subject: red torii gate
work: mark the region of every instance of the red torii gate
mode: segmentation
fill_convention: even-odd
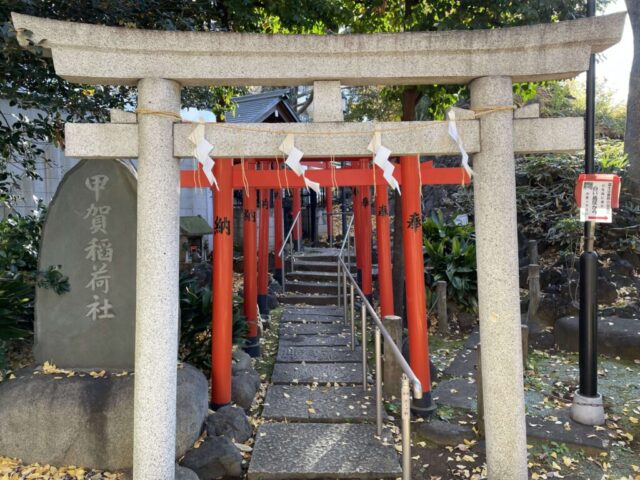
[[[211,404],[214,409],[231,403],[231,389],[233,233],[233,189],[243,189],[244,243],[244,312],[248,323],[247,350],[252,355],[259,356],[259,344],[256,306],[260,297],[266,295],[268,247],[269,190],[276,190],[275,201],[275,251],[282,247],[281,222],[282,188],[292,188],[294,193],[293,217],[300,209],[299,190],[305,187],[304,179],[282,168],[282,159],[244,159],[234,164],[233,158],[216,158],[214,173],[219,185],[219,190],[212,186],[214,216],[213,245],[212,392]],[[420,164],[418,156],[402,156],[393,176],[402,186],[403,240],[410,355],[410,365],[423,386],[425,393],[423,400],[425,408],[431,404],[426,301],[423,266],[420,189],[422,185],[448,184],[467,185],[471,180],[463,168],[434,168],[432,160]],[[376,166],[370,167],[371,157],[307,158],[304,164],[323,167],[330,161],[349,162],[350,168],[307,170],[306,177],[328,189],[332,187],[355,187],[353,203],[356,243],[356,253],[361,285],[364,295],[372,296],[371,229],[371,185],[385,193],[375,195],[375,211],[377,232],[380,309],[383,317],[394,313],[391,272],[390,237],[387,184],[382,171]],[[181,171],[181,188],[195,188],[208,185],[208,180],[199,165],[197,170]],[[256,251],[256,189],[261,191],[261,221],[259,251]],[[253,168],[258,162],[262,165],[261,171]],[[276,169],[267,169],[272,164]]]

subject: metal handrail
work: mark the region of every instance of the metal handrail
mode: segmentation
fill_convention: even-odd
[[[283,243],[279,252],[278,251],[278,256],[282,256],[284,250],[286,246],[288,241],[292,235],[293,230],[297,223],[299,219],[302,212],[300,211],[299,211],[294,219],[292,224],[285,238],[284,237]]]
[[[422,398],[423,392],[421,383],[405,359],[394,340],[386,329],[377,313],[359,286],[350,271],[350,260],[347,264],[342,257],[346,242],[348,246],[349,231],[353,222],[353,216],[338,257],[338,300],[342,293],[344,305],[344,319],[346,323],[350,311],[351,329],[351,349],[355,350],[355,306],[356,294],[360,297],[361,305],[361,332],[363,383],[364,391],[368,389],[367,374],[367,310],[375,325],[375,352],[376,410],[377,435],[382,436],[382,345],[381,336],[388,342],[387,346],[399,364],[403,372],[401,382],[401,426],[402,448],[402,480],[411,480],[411,419],[410,406],[411,384],[413,388],[413,396],[417,399]],[[347,296],[347,281],[351,285]],[[340,282],[343,288],[341,293]]]
[[[347,248],[348,260],[347,264],[351,264],[351,257],[349,248],[350,236],[349,234],[353,225],[354,219],[353,214],[350,219],[346,230],[346,234],[343,239],[342,244],[337,257],[340,260],[343,254],[346,245]],[[338,306],[341,306],[341,283],[342,277],[340,274],[340,265],[338,262],[337,269],[337,292]],[[344,314],[346,318],[346,302],[345,305],[345,312]]]
[[[342,242],[342,243],[341,247],[339,251],[338,257],[339,259],[342,255],[346,245],[349,239],[349,231],[351,230],[354,220],[354,216],[352,215],[349,221],[346,232],[347,232]]]
[[[333,217],[346,215],[352,213],[351,211],[346,211],[346,209],[343,213],[342,211],[336,212],[328,212],[324,211],[323,214],[325,216],[325,220],[327,224],[327,229],[330,221],[331,223],[333,218]],[[333,247],[334,241],[336,236],[334,231],[330,236],[328,234],[328,242],[329,246]],[[348,232],[348,227],[347,230]]]
[[[339,259],[351,284],[354,286],[355,291],[362,301],[363,304],[369,312],[375,324],[381,331],[382,336],[389,342],[392,352],[396,358],[405,374],[413,386],[414,397],[418,399],[422,398],[423,389],[420,381],[412,370],[391,336],[382,323],[374,308],[367,299],[367,298],[358,285],[356,280],[350,272],[346,268],[347,266],[343,259]]]
[[[293,230],[296,226],[300,219],[302,211],[299,211],[293,221],[288,233],[287,234],[284,239],[281,247],[277,255],[281,258],[282,291],[284,294],[285,290],[286,278],[284,251],[288,243],[290,248],[291,270],[293,273],[294,269],[294,264],[293,245],[292,236]],[[298,238],[298,242],[300,242],[300,238]]]

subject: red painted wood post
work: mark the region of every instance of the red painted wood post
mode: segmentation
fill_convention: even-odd
[[[375,212],[376,220],[378,272],[378,278],[380,305],[381,317],[383,318],[394,314],[393,289],[392,278],[391,255],[390,229],[387,187],[382,187],[378,186],[376,190],[375,197]],[[381,169],[378,173],[382,174]]]
[[[413,409],[419,414],[430,414],[435,408],[431,396],[430,390],[431,384],[429,362],[428,335],[425,284],[424,279],[422,225],[419,165],[419,157],[413,156],[403,156],[400,160],[403,181],[401,198],[402,204],[403,245],[405,266],[406,298],[407,319],[409,334],[409,344],[410,366],[422,384],[422,388],[425,393],[422,399],[414,400]]]
[[[327,222],[327,238],[329,246],[333,246],[333,196],[333,187],[326,187],[325,190],[326,214]]]
[[[292,188],[293,201],[292,210],[292,221],[294,221],[296,217],[301,211],[301,188]],[[302,234],[302,219],[299,219],[297,225],[293,230],[292,235],[294,247],[297,251],[301,250]]]
[[[352,190],[352,205],[354,220],[354,244],[355,248],[356,278],[359,285],[362,286],[362,247],[361,243],[362,239],[360,219],[361,219],[360,198],[360,189],[363,187],[354,187]]]
[[[244,268],[244,284],[243,288],[244,296],[244,302],[243,309],[247,325],[246,345],[244,350],[253,357],[260,356],[257,302],[257,232],[256,218],[257,190],[254,188],[249,188],[248,192],[244,189],[243,198],[243,246]],[[253,165],[249,163],[247,168],[252,169]]]
[[[269,254],[269,210],[270,190],[261,188],[260,193],[259,213],[260,211],[258,266],[258,305],[261,314],[268,315],[269,312],[267,299],[268,291],[268,276]],[[262,169],[267,169],[269,164],[262,162]]]
[[[219,190],[214,190],[213,268],[213,280],[212,351],[211,390],[211,406],[214,410],[231,403],[232,334],[233,300],[233,209],[232,158],[218,158],[215,163],[214,173],[219,185]]]
[[[278,254],[282,247],[283,241],[283,218],[282,189],[274,189],[274,256],[275,254],[274,263],[274,277],[282,286],[282,269],[283,263],[282,258]]]
[[[325,199],[326,211],[327,227],[327,239],[330,247],[333,246],[333,187],[324,187]],[[330,162],[325,162],[325,168],[333,169],[333,167]]]
[[[371,211],[371,186],[365,186],[360,188],[360,196],[361,226],[362,238],[361,242],[362,250],[362,278],[362,288],[363,292],[367,297],[369,301],[372,301],[373,286],[372,285],[372,234]],[[363,168],[369,168],[369,159],[364,159],[360,162]]]

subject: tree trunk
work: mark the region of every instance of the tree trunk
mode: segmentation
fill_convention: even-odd
[[[404,281],[405,275],[405,271],[403,251],[402,222],[402,215],[401,198],[396,190],[394,196],[393,246],[392,249],[392,277],[394,280],[394,309],[397,316],[404,318],[405,292],[405,286]],[[403,93],[402,100],[403,110],[402,121],[411,121],[415,120],[416,113],[415,108],[418,97],[417,87],[407,87]]]
[[[629,88],[627,104],[627,112],[624,149],[628,156],[630,162],[628,171],[630,183],[629,187],[635,195],[640,195],[640,2],[637,0],[626,0],[627,8],[631,24],[634,40],[634,54],[629,84]]]

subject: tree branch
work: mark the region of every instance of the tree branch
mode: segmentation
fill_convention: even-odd
[[[305,112],[309,107],[313,101],[314,95],[313,90],[308,96],[304,103],[299,106],[298,105],[296,110],[298,114],[301,114]]]

